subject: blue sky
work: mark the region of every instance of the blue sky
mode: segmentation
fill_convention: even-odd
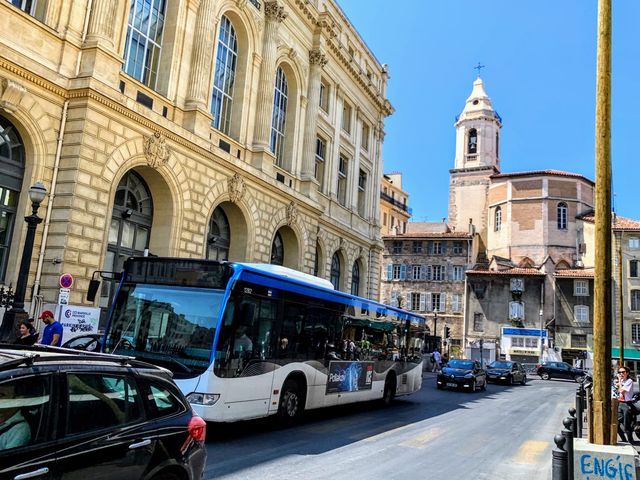
[[[500,147],[502,172],[553,169],[575,172],[595,180],[595,96],[597,0],[541,0],[534,2],[507,0],[489,0],[482,2],[467,0],[337,0],[380,62],[389,64],[390,74],[388,97],[397,111],[386,122],[386,136],[383,149],[384,171],[403,171],[403,188],[409,192],[414,221],[437,221],[447,216],[449,169],[453,167],[455,148],[454,117],[461,112],[477,73],[473,68],[479,62],[486,66],[482,72],[486,90],[503,121]],[[638,61],[640,2],[633,0],[613,1],[612,84],[612,158],[614,201],[618,214],[640,220],[640,205],[637,194],[640,187],[640,153],[632,150],[633,142],[640,138],[633,116],[639,108],[640,70]]]

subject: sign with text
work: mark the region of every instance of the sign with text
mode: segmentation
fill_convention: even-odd
[[[636,480],[635,456],[636,454],[635,450],[631,445],[617,446],[601,445],[589,444],[586,439],[576,438],[574,441],[574,479],[587,480],[609,479],[622,480]]]
[[[374,369],[374,362],[344,361],[331,361],[329,364],[328,376],[326,390],[326,394],[346,392],[352,392],[371,389]]]
[[[100,309],[98,308],[73,305],[44,305],[44,309],[52,310],[55,314],[55,318],[63,327],[63,343],[78,336],[90,334],[98,332],[98,328],[100,315]]]
[[[70,289],[68,288],[60,288],[58,300],[58,304],[65,305],[69,304]]]

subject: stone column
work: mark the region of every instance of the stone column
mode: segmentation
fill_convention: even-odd
[[[275,83],[275,73],[277,49],[278,29],[279,25],[288,15],[278,0],[264,2],[265,19],[262,54],[262,61],[259,79],[255,125],[253,145],[259,149],[268,150],[272,119],[273,103]]]
[[[117,0],[93,0],[89,21],[86,39],[87,43],[97,43],[102,41],[110,48],[114,48],[114,26],[115,14],[118,7]]]
[[[324,54],[318,49],[315,49],[310,52],[309,58],[310,68],[308,88],[308,101],[305,120],[301,177],[302,181],[314,179],[314,173],[317,120],[319,109],[321,74],[322,68],[326,65],[327,60]]]
[[[194,42],[191,62],[190,77],[186,99],[186,108],[200,108],[206,111],[208,108],[207,102],[211,89],[210,74],[215,46],[215,42],[217,27],[215,20],[215,0],[201,0],[200,4],[198,8],[194,36],[193,34]]]

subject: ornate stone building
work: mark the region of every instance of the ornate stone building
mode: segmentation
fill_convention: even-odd
[[[145,2],[141,1],[81,0],[67,2],[35,0],[31,2],[0,2],[0,192],[0,283],[15,283],[26,228],[22,218],[29,210],[28,187],[42,179],[49,193],[39,212],[45,221],[38,229],[29,280],[37,298],[55,302],[59,274],[66,272],[77,278],[69,301],[80,305],[94,270],[118,270],[127,256],[142,253],[259,262],[275,262],[329,279],[340,289],[377,299],[380,248],[379,195],[384,119],[394,111],[386,97],[387,67],[379,63],[334,0],[176,0]],[[102,305],[106,305],[109,291],[103,291]]]
[[[407,205],[409,194],[402,189],[402,175],[399,171],[382,175],[380,198],[380,220],[383,236],[406,233],[407,223],[411,217],[412,209]]]

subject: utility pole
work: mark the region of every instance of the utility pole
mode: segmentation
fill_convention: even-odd
[[[609,320],[611,313],[611,262],[612,258],[611,241],[611,159],[610,155],[611,111],[611,0],[598,0],[598,23],[597,56],[595,147],[596,179],[595,218],[595,267],[594,290],[594,378],[593,401],[594,425],[593,439],[594,443],[604,445],[612,444],[610,428],[611,420],[611,324]]]
[[[618,290],[619,318],[619,366],[624,366],[624,315],[623,292],[623,257],[622,252],[623,232],[621,229],[618,241]]]

